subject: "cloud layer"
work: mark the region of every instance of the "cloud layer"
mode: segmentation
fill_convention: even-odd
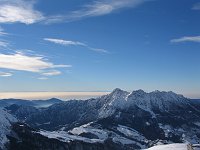
[[[200,36],[185,36],[180,38],[174,39],[172,39],[171,42],[174,43],[187,42],[198,42],[199,44],[200,40]]]

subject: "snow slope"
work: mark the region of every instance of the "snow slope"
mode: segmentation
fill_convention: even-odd
[[[69,131],[69,133],[71,133],[75,135],[79,135],[78,136],[82,134],[83,133],[90,133],[97,136],[98,138],[98,139],[102,140],[102,141],[107,139],[108,137],[107,132],[103,131],[104,130],[97,129],[93,127],[90,126],[90,122],[89,124],[83,125],[79,127],[74,128],[73,130]]]
[[[175,144],[171,144],[163,145],[159,145],[146,149],[147,150],[193,150],[191,149],[190,149],[190,145],[189,145],[186,143],[180,143],[182,144],[177,143]]]
[[[79,127],[77,127],[67,132],[65,131],[55,131],[51,132],[42,130],[39,132],[38,133],[51,139],[56,139],[64,142],[75,141],[82,141],[88,143],[103,143],[110,138],[111,138],[114,143],[119,143],[123,145],[132,144],[138,145],[142,148],[145,148],[145,146],[140,143],[143,142],[147,142],[147,140],[140,134],[135,130],[125,126],[120,125],[117,127],[117,131],[121,132],[121,134],[125,134],[127,137],[125,137],[124,137],[117,133],[113,130],[101,129],[96,128],[90,125],[93,122],[86,124]],[[88,134],[96,136],[94,137],[84,137],[83,134]],[[139,142],[133,140],[133,139],[137,139]],[[131,139],[127,138],[128,137],[131,137],[129,138]]]
[[[4,144],[8,142],[8,140],[6,136],[7,135],[10,133],[10,129],[11,125],[12,122],[16,122],[18,120],[6,111],[2,109],[0,109],[0,149],[3,149],[4,148]]]
[[[76,141],[74,140],[78,141],[82,141],[88,143],[95,143],[100,142],[98,143],[103,143],[104,141],[100,139],[92,139],[84,137],[83,137],[76,135],[72,135],[67,132],[63,131],[51,131],[53,132],[47,131],[42,131],[38,132],[38,133],[51,139],[55,139],[59,140],[63,142]]]
[[[125,126],[119,125],[118,124],[117,130],[128,137],[130,137],[138,140],[142,142],[148,142],[148,140],[141,134],[137,131],[131,128]]]

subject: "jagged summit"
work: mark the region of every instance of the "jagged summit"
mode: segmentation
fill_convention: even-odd
[[[123,90],[119,88],[116,88],[112,91],[114,92],[123,91]]]
[[[128,92],[123,90],[119,88],[115,88],[110,94],[110,95],[119,94],[128,93]]]
[[[116,88],[110,94],[106,96],[106,100],[100,112],[100,116],[102,117],[106,117],[110,115],[115,112],[115,110],[128,108],[134,106],[138,106],[138,107],[151,112],[154,110],[158,110],[163,112],[168,111],[172,109],[174,109],[178,107],[183,107],[188,104],[188,99],[181,95],[175,93],[171,91],[167,92],[163,91],[158,91],[158,90],[151,92],[148,93],[140,89],[132,92],[129,92]]]
[[[113,90],[114,91],[109,94],[110,96],[111,97],[116,98],[123,97],[125,95],[129,94],[129,92],[122,90],[118,88],[117,88]]]
[[[133,91],[129,94],[129,98],[130,97],[134,96],[133,97],[143,96],[147,94],[146,92],[141,89]]]
[[[149,93],[150,94],[167,94],[172,96],[181,97],[183,98],[184,96],[180,94],[178,94],[172,91],[162,91],[156,90]]]
[[[135,90],[131,92],[126,91],[119,88],[115,88],[109,95],[118,95],[118,96],[122,95],[126,93],[127,94],[129,94],[129,97],[133,96],[133,95],[137,97],[138,96],[150,95],[154,96],[152,95],[157,96],[162,96],[160,97],[164,96],[178,98],[185,98],[184,96],[180,94],[176,94],[175,92],[171,91],[161,91],[157,90],[150,92],[145,92],[145,91],[141,89]]]

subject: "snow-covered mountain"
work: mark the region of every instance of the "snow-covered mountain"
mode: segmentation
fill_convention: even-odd
[[[75,146],[84,149],[92,149],[107,150],[111,149],[118,150],[144,149],[159,144],[182,143],[190,143],[195,144],[200,141],[200,116],[199,105],[181,95],[176,94],[172,92],[164,92],[156,91],[147,93],[142,90],[139,90],[131,92],[124,91],[120,89],[115,89],[112,93],[94,99],[84,100],[73,100],[55,104],[49,107],[40,109],[33,108],[29,106],[23,106],[11,108],[7,107],[10,112],[28,125],[23,125],[15,124],[13,130],[21,137],[22,145],[33,145],[37,143],[38,149],[50,149],[56,145],[62,145],[72,150],[76,149]],[[11,145],[16,146],[16,144],[11,141]],[[24,149],[18,145],[20,150]],[[55,145],[51,145],[53,140]]]
[[[178,95],[170,91],[171,92],[164,92],[156,91],[148,93],[144,92],[143,90],[139,90],[131,92],[131,93],[124,91],[120,89],[116,89],[105,98],[110,100],[109,101],[105,103],[100,112],[100,117],[106,117],[110,115],[116,111],[118,109],[126,109],[130,107],[136,106],[141,108],[150,112],[157,111],[165,112],[170,111],[173,109],[188,107],[190,104],[189,100],[181,95]]]
[[[112,93],[95,99],[90,99],[85,101],[79,100],[73,100],[53,105],[31,116],[27,119],[27,123],[31,124],[32,126],[42,128],[48,130],[53,130],[58,129],[63,126],[71,128],[76,124],[85,124],[92,121],[109,117],[117,113],[121,114],[123,112],[128,111],[136,115],[134,111],[139,111],[144,112],[148,114],[154,118],[160,114],[169,114],[171,113],[175,115],[181,115],[185,114],[184,118],[185,117],[190,117],[190,114],[194,116],[194,112],[198,116],[200,112],[196,106],[188,99],[182,96],[183,95],[178,95],[172,92],[164,92],[156,91],[148,93],[141,90],[131,92],[131,93],[124,91],[120,89],[115,89]],[[51,122],[51,124],[47,125],[48,122]]]
[[[17,120],[17,119],[7,112],[6,110],[0,109],[0,149],[4,149],[6,147],[4,147],[7,142],[9,141],[7,137],[7,135],[9,135],[11,131],[11,124],[18,121]]]

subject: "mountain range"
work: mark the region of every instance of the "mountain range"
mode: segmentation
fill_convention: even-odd
[[[94,98],[86,100],[76,100],[62,101],[55,99],[44,101],[3,100],[0,100],[2,114],[6,114],[10,116],[9,118],[4,115],[0,118],[6,118],[10,124],[6,124],[6,130],[2,129],[0,137],[7,137],[1,144],[1,149],[30,150],[42,149],[69,150],[122,150],[145,149],[157,145],[177,143],[190,143],[191,145],[197,149],[199,145],[193,146],[195,144],[199,144],[200,138],[200,105],[199,100],[190,99],[172,92],[156,91],[147,93],[142,90],[140,90],[129,92],[117,88],[107,95],[102,96],[98,98]]]

